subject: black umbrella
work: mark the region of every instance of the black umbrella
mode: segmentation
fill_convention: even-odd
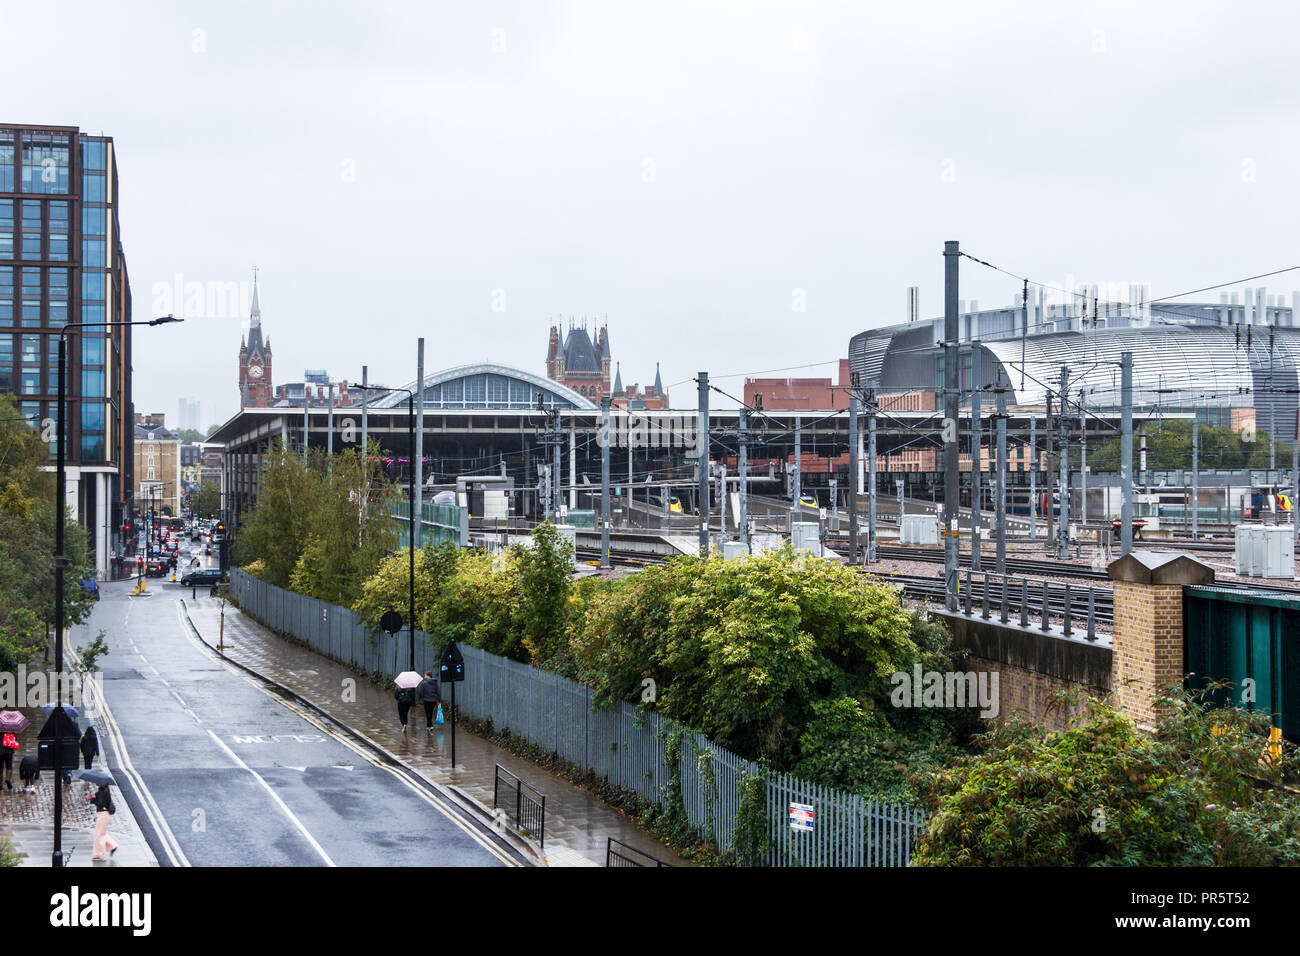
[[[71,776],[88,782],[97,785],[109,785],[116,786],[116,782],[112,776],[106,772],[102,771],[81,769],[72,771]]]
[[[75,720],[79,716],[79,712],[76,707],[69,705],[63,705],[62,709],[64,710],[68,717]],[[52,714],[55,708],[54,704],[46,704],[41,707],[41,712],[47,715]]]

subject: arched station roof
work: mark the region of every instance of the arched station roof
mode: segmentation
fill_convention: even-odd
[[[423,384],[425,409],[517,409],[536,408],[539,393],[547,407],[593,409],[597,406],[576,391],[549,379],[524,370],[493,363],[477,363],[446,369],[425,376]],[[395,390],[369,403],[376,408],[403,406],[407,399],[405,392]],[[402,387],[418,394],[416,381],[412,380]]]

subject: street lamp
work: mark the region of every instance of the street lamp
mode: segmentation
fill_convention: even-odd
[[[64,570],[68,560],[64,553],[66,496],[65,461],[66,429],[65,424],[66,337],[70,330],[87,327],[117,327],[133,325],[159,325],[184,321],[169,315],[152,320],[111,322],[72,323],[64,326],[59,334],[57,389],[58,428],[56,462],[56,536],[54,562],[55,566],[56,667],[56,714],[62,712],[64,600]],[[62,812],[62,738],[56,737],[53,765],[55,797],[52,867],[61,868],[64,862],[61,846]]]
[[[383,392],[398,391],[406,392],[408,396],[408,432],[411,466],[408,472],[408,483],[409,505],[408,509],[409,567],[409,603],[408,607],[410,640],[409,647],[409,670],[415,671],[415,593],[414,584],[415,562],[415,532],[416,524],[415,507],[416,503],[415,490],[415,472],[417,467],[421,467],[421,481],[423,481],[422,462],[417,464],[415,457],[415,437],[414,396],[411,390],[403,388],[389,388],[373,385],[359,385],[362,390]]]

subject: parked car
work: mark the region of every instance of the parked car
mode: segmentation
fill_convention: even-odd
[[[222,578],[221,569],[196,569],[184,573],[180,583],[185,586],[203,586],[220,583]]]

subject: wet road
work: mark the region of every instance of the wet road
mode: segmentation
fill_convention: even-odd
[[[520,856],[437,791],[384,764],[343,731],[307,710],[273,695],[258,682],[220,660],[191,635],[176,600],[191,590],[155,578],[149,582],[148,596],[131,597],[132,582],[106,583],[89,623],[72,629],[72,646],[85,646],[102,628],[111,652],[100,659],[104,693],[101,735],[111,736],[110,766],[160,862],[196,866],[429,866],[496,866],[521,864]]]

